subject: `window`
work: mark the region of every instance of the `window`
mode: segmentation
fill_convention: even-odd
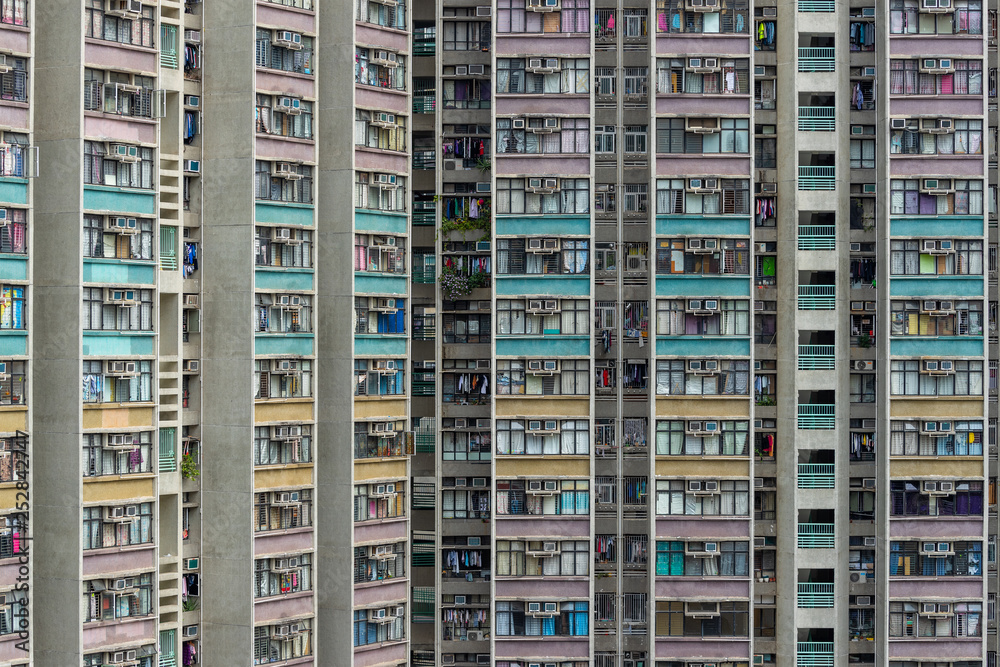
[[[983,305],[981,301],[921,300],[919,301],[891,301],[891,336],[983,336]]]
[[[497,257],[498,273],[502,275],[589,274],[589,240],[560,239],[497,239]],[[544,245],[546,241],[550,242],[546,252],[526,252],[526,246],[532,247],[539,243]]]
[[[525,119],[497,118],[497,144],[500,151],[507,153],[537,154],[588,153],[590,149],[589,124],[588,119],[534,117]],[[539,133],[535,131],[554,123],[558,129]],[[521,124],[526,125],[527,129],[511,129],[515,121]]]
[[[255,230],[255,240],[254,244],[256,265],[261,266],[296,268],[312,268],[313,231],[296,227],[280,228],[257,226]]]
[[[406,3],[402,0],[392,4],[386,4],[371,0],[355,0],[355,20],[380,26],[402,30],[406,30]],[[312,0],[305,0],[311,4]]]
[[[257,293],[255,297],[256,303],[256,331],[274,333],[306,333],[312,331],[311,323],[312,317],[311,296],[302,294],[285,294]]]
[[[554,334],[575,335],[585,335],[590,333],[590,310],[589,301],[568,299],[554,300],[520,300],[498,299],[496,303],[496,315],[498,335],[550,335]],[[555,309],[546,310],[545,305],[556,305]],[[488,314],[485,318],[489,320]]]
[[[627,154],[644,154],[648,152],[648,125],[625,125],[623,129],[624,152]]]
[[[86,433],[82,436],[83,456],[83,477],[110,475],[147,474],[153,471],[152,433],[148,431],[129,433]],[[0,479],[2,479],[3,465],[4,459],[0,459]]]
[[[614,125],[599,125],[594,128],[595,135],[594,146],[595,153],[616,153],[616,135],[617,127]]]
[[[724,420],[716,421],[709,421],[707,427],[705,421],[687,422],[680,420],[664,421],[657,421],[656,432],[656,454],[675,456],[748,456],[749,423],[745,421]],[[717,431],[713,433],[706,432],[706,428],[713,428]]]
[[[658,240],[656,252],[656,274],[749,275],[750,267],[749,239],[720,239],[681,238]],[[740,304],[746,309],[748,302],[744,301],[737,302],[730,300],[731,309],[736,309],[735,304]],[[675,300],[674,304],[684,304],[684,300]],[[714,314],[705,317],[715,318]]]
[[[589,634],[589,604],[585,602],[537,602],[497,601],[496,606],[496,636],[585,636]],[[551,615],[546,614],[551,610]]]
[[[983,154],[983,122],[979,120],[955,119],[951,120],[952,128],[950,132],[940,133],[924,130],[936,128],[939,122],[937,119],[900,119],[907,123],[907,128],[894,130],[890,133],[890,152],[896,154],[918,154],[923,155],[950,154],[966,155]],[[871,154],[874,155],[874,140],[866,140],[872,143]],[[853,165],[853,145],[852,147],[852,167]],[[857,140],[852,140],[852,144]]]
[[[257,160],[255,170],[255,199],[264,200],[312,204],[313,200],[313,168],[308,165]]]
[[[292,500],[292,492],[279,491],[255,493],[254,518],[254,528],[255,532],[285,530],[304,527],[312,525],[312,502],[310,489],[299,489],[294,491],[298,496],[297,500]]]
[[[496,68],[496,85],[498,94],[588,94],[590,90],[590,59],[558,58],[518,59],[498,58]],[[541,72],[537,70],[555,70],[551,72]]]
[[[257,599],[302,592],[312,590],[312,579],[311,554],[305,553],[289,556],[271,556],[255,560],[255,571],[254,598]]]
[[[709,543],[708,549],[705,542],[657,541],[656,546],[656,574],[667,576],[749,576],[749,543],[732,541]],[[706,557],[707,552],[715,555]],[[709,547],[715,547],[710,552]]]
[[[895,637],[921,638],[926,637],[982,637],[982,604],[967,602],[928,603],[917,601],[889,601],[889,625],[888,636]],[[936,610],[941,609],[943,605],[948,611],[944,614],[938,615]],[[929,616],[928,604],[934,610]]]
[[[274,43],[274,34],[271,30],[258,28],[256,32],[256,45],[255,60],[256,66],[260,67],[304,74],[315,74],[312,63],[313,49],[313,39],[309,36],[292,33],[293,39],[299,37],[298,48],[287,46],[281,46]]]
[[[950,244],[951,248],[947,250],[937,250],[939,241],[926,240],[935,245],[933,250],[925,249],[924,239],[890,240],[890,275],[983,275],[983,241],[970,240],[949,240],[942,242]]]
[[[368,297],[355,297],[355,334],[406,334],[406,319],[405,300],[400,298]]]
[[[497,360],[496,395],[586,395],[589,390],[589,360],[560,359],[556,365],[555,371],[545,374],[533,371],[531,362],[542,361],[542,369],[546,360]]]
[[[560,4],[560,11],[542,13],[526,10],[526,0],[498,0],[496,11],[497,33],[586,33],[590,31],[592,22],[589,0],[563,0]]]
[[[718,359],[718,371],[709,374],[699,370],[690,370],[687,360],[679,359],[677,360],[661,360],[656,362],[656,394],[664,395],[747,395],[749,386],[749,361]]]
[[[710,68],[693,67],[689,59],[683,58],[659,58],[656,65],[657,83],[657,92],[661,94],[730,94],[749,95],[751,91],[751,80],[749,74],[749,60],[723,58],[717,63],[718,67]]]
[[[406,239],[402,237],[355,234],[354,239],[354,270],[364,272],[402,274],[406,274]]]
[[[442,423],[442,459],[446,461],[490,461],[492,449],[491,442],[491,433],[488,427],[489,420],[474,420],[471,425],[464,427],[456,426],[454,419],[444,419]]]
[[[509,480],[496,482],[496,515],[590,515],[590,498],[589,481],[585,480]]]
[[[925,63],[918,59],[890,59],[889,93],[893,95],[983,95],[983,64],[981,60],[950,60],[954,72],[938,73],[921,71],[920,65]],[[938,68],[940,61],[935,59],[933,69]]]
[[[106,0],[85,0],[85,14],[84,37],[150,48],[154,48],[155,5],[143,4],[138,18],[126,18],[105,14]],[[4,18],[7,14],[7,6],[19,6],[21,20],[12,22],[23,26],[26,0],[20,0],[16,3],[8,0],[4,4]],[[2,20],[5,24],[12,21]]]
[[[536,420],[497,420],[497,455],[588,455],[590,447],[590,435],[589,422],[585,420],[543,420],[536,424]],[[532,428],[536,426],[543,428],[553,425],[551,432]]]
[[[27,211],[23,209],[6,208],[7,220],[0,228],[0,253],[11,254],[26,254],[28,246],[27,235]]]
[[[694,191],[688,192],[688,179],[657,179],[657,214],[731,214],[750,215],[750,205],[749,180],[719,179],[717,191],[701,192]]]
[[[749,336],[749,301],[744,300],[724,299],[716,300],[720,309],[712,314],[689,312],[689,301],[685,299],[676,299],[666,300],[662,299],[657,301],[656,324],[657,335],[737,336]],[[744,255],[748,252],[742,251]]]
[[[892,541],[890,546],[889,565],[889,576],[899,577],[984,576],[983,543],[976,541],[938,542]]]
[[[83,507],[83,550],[151,544],[153,540],[153,519],[152,514],[153,504],[152,502],[113,507],[109,506]]]
[[[266,399],[303,398],[312,396],[312,360],[297,358],[287,359],[259,359],[255,361],[254,389],[255,399]]]
[[[354,486],[354,521],[359,522],[379,519],[398,518],[406,516],[406,499],[404,491],[405,483],[398,481],[391,484],[363,484]]]
[[[100,579],[85,581],[84,590],[85,623],[153,615],[155,608],[155,602],[153,586],[155,578],[153,573],[144,573],[138,575],[113,579]]]
[[[657,600],[655,610],[655,636],[714,637],[749,637],[749,603],[726,601],[714,602],[702,601],[694,602]]]
[[[311,425],[305,424],[295,424],[276,426],[256,426],[254,430],[254,465],[285,465],[311,462],[312,443],[311,432]]]
[[[956,34],[979,35],[983,34],[983,9],[981,0],[957,0],[948,4],[949,10],[945,13],[920,12],[921,0],[893,0],[890,4],[890,34]]]
[[[406,576],[406,545],[403,541],[392,544],[354,547],[354,583],[362,583],[386,580]]]
[[[153,331],[153,289],[134,289],[122,290],[115,288],[83,287],[83,330],[135,331]],[[127,301],[117,299],[120,294],[135,298]],[[0,316],[4,310],[0,308]]]
[[[27,25],[27,0],[3,0],[0,3],[0,23],[6,24],[23,26]]]
[[[386,211],[407,211],[407,202],[406,177],[395,174],[356,172],[355,177],[355,190],[356,200],[355,205],[359,208]]]
[[[124,116],[149,119],[157,117],[162,113],[156,108],[160,102],[157,98],[156,81],[154,77],[112,71],[108,71],[86,68],[84,72],[84,109],[91,111],[97,111]]]
[[[152,362],[148,360],[83,360],[83,403],[119,403],[152,401]]]
[[[118,216],[105,216],[85,214],[83,225],[83,257],[136,260],[154,260],[153,238],[155,223],[153,219]],[[16,229],[13,235],[16,242]],[[20,245],[25,245],[22,238]]]
[[[84,141],[84,184],[146,189],[152,189],[154,172],[153,162],[154,156],[154,148],[125,144]],[[15,168],[13,175],[19,175],[24,173],[23,163],[19,168]],[[12,175],[11,172],[5,170],[5,175]],[[19,160],[23,162],[23,155]]]
[[[753,25],[750,19],[747,0],[735,0],[735,2],[717,4],[718,10],[713,12],[703,12],[691,10],[691,4],[681,0],[657,0],[657,31],[662,33],[666,32],[677,33],[747,33]]]
[[[406,394],[405,374],[403,368],[406,360],[396,359],[354,359],[354,396],[401,396]]]
[[[407,622],[405,614],[396,616],[396,608],[403,610],[403,605],[379,609],[362,609],[354,611],[354,646],[361,646],[405,639]]]
[[[299,619],[294,622],[280,625],[255,626],[254,631],[254,665],[260,665],[285,661],[312,655],[312,619]]]
[[[876,139],[850,139],[850,168],[855,169],[875,169]]]
[[[488,51],[491,44],[491,22],[482,20],[455,20],[459,19],[470,19],[475,18],[475,7],[470,7],[444,8],[443,35],[442,43],[444,51]]]
[[[981,516],[983,512],[984,488],[983,482],[976,481],[932,482],[916,481],[890,481],[890,512],[892,516]],[[942,485],[950,485],[947,490],[941,490]]]
[[[495,556],[497,576],[509,576],[513,577],[532,576],[585,576],[589,574],[590,558],[588,543],[584,541],[525,541],[497,540]]]
[[[983,395],[983,361],[953,361],[954,372],[946,374],[933,374],[923,371],[924,366],[922,360],[891,360],[890,365],[890,394],[895,395],[922,396],[948,395],[979,396]]]
[[[403,91],[407,90],[406,56],[400,55],[392,51],[383,51],[360,47],[355,48],[355,81],[360,84],[392,90]]]
[[[406,151],[407,147],[406,140],[406,117],[398,114],[360,109],[355,109],[355,145],[383,150]]]
[[[943,434],[922,432],[921,422],[899,421],[892,421],[890,432],[890,456],[983,456],[983,421],[952,421],[954,432]]]
[[[496,212],[501,214],[512,213],[543,214],[581,214],[589,212],[590,196],[588,179],[561,178],[557,179],[527,179],[529,187],[525,187],[525,179],[496,178]],[[532,185],[535,180],[542,180],[541,185]]]
[[[471,481],[481,480],[483,487],[474,489],[464,488],[444,488],[441,493],[441,516],[445,519],[478,519],[489,520],[491,514],[490,509],[492,491],[485,487],[487,480],[483,478],[476,478]],[[444,478],[442,485],[454,487],[456,483],[454,478]]]
[[[293,97],[257,94],[256,111],[256,132],[278,136],[311,139],[313,135],[313,103]]]
[[[9,559],[29,552],[29,546],[26,539],[27,533],[24,514],[14,513],[3,516],[0,520],[0,559]]]
[[[749,119],[745,118],[670,118],[657,120],[657,153],[704,154],[727,153],[749,153]],[[712,133],[699,132],[692,129],[696,126],[702,128],[712,128]]]
[[[749,485],[748,481],[716,480],[656,480],[656,514],[661,515],[731,516],[749,516]]]

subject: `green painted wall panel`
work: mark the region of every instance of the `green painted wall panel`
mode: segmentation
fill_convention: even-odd
[[[83,354],[91,356],[107,356],[152,355],[154,351],[154,342],[155,338],[152,333],[140,334],[130,334],[111,332],[85,332],[83,334]]]
[[[28,261],[26,256],[16,256],[6,255],[0,257],[0,279],[9,280],[27,280],[28,272]]]
[[[948,276],[922,277],[897,277],[890,278],[890,296],[904,296],[922,297],[927,296],[956,297],[982,297],[984,288],[984,283],[981,277]]]
[[[403,277],[376,275],[364,273],[355,273],[355,292],[362,294],[394,294],[405,295],[407,292],[407,279]]]
[[[26,179],[5,177],[0,179],[0,202],[19,205],[27,205],[28,199],[28,180]]]
[[[355,348],[354,352],[355,356],[362,357],[401,356],[406,354],[406,336],[392,337],[385,335],[355,335]]]
[[[281,225],[291,225],[312,226],[314,218],[313,212],[315,208],[310,204],[302,204],[278,202],[255,202],[255,219],[257,223],[269,223]]]
[[[313,289],[313,271],[309,269],[275,269],[257,268],[255,272],[255,285],[257,290],[295,291],[307,291]]]
[[[537,216],[504,215],[496,217],[496,236],[520,236],[591,235],[591,223],[590,216],[566,215],[545,215]]]
[[[155,194],[150,191],[104,186],[90,185],[84,185],[84,209],[94,211],[125,212],[151,216],[156,214]]]
[[[501,296],[588,296],[590,292],[590,276],[581,277],[573,276],[560,277],[552,276],[496,276],[496,295]]]
[[[562,336],[555,335],[543,337],[514,337],[496,338],[496,356],[534,357],[590,356],[591,338],[587,336]]]
[[[27,332],[18,330],[20,331],[4,331],[0,332],[0,356],[6,357],[11,356],[27,356]]]
[[[921,237],[962,236],[983,236],[983,216],[943,215],[941,216],[911,216],[903,217],[895,216],[890,219],[890,236]]]
[[[314,334],[266,334],[260,333],[255,335],[255,355],[310,356],[314,354]]]
[[[658,215],[656,219],[656,233],[660,236],[691,235],[748,236],[750,232],[750,217],[743,216]]]
[[[890,340],[890,355],[896,357],[920,357],[925,356],[958,359],[969,357],[978,357],[984,354],[983,337],[949,337],[947,338],[916,338],[912,339],[896,338]]]
[[[129,262],[121,260],[85,258],[83,266],[83,282],[89,283],[155,285],[156,267],[154,263],[148,262],[143,263]]]
[[[656,343],[656,355],[661,356],[750,356],[750,338],[730,337],[714,337],[680,336],[678,337],[658,337]]]
[[[735,276],[731,277],[671,275],[671,276],[656,276],[656,296],[686,296],[723,297],[750,297],[750,280],[748,276]]]
[[[355,222],[354,226],[356,231],[367,231],[400,234],[408,233],[408,219],[406,213],[397,213],[373,211],[361,209],[355,209]]]

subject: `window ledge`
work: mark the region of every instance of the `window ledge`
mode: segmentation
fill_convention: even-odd
[[[265,405],[268,404],[280,404],[309,403],[314,402],[314,397],[299,397],[277,398],[267,398],[263,399],[259,398],[254,398],[255,404]]]
[[[655,519],[686,520],[695,520],[699,521],[710,520],[725,520],[730,521],[734,520],[749,521],[750,517],[747,515],[671,515],[669,514],[665,515],[655,514]],[[760,521],[770,521],[768,520],[757,520]]]
[[[91,402],[83,403],[84,410],[91,409],[130,408],[149,408],[156,407],[157,403],[154,401],[137,401],[133,402]]]
[[[156,336],[156,331],[131,331],[109,330],[83,330],[83,336]]]
[[[407,394],[401,393],[402,394],[386,395],[354,395],[354,400],[361,400],[364,402],[375,402],[389,400],[398,400],[407,398]]]
[[[355,19],[355,23],[356,27],[369,27],[404,36],[410,34],[405,30],[379,24],[362,21]]]
[[[110,192],[122,192],[147,195],[152,196],[156,193],[154,188],[143,188],[120,186],[114,186],[92,183],[84,183],[84,189],[109,191]],[[26,178],[18,180],[27,180]]]
[[[409,520],[409,516],[403,515],[405,516],[368,519],[361,521],[356,520],[352,522],[354,526],[367,526],[382,525],[392,523],[405,522]]]
[[[278,200],[262,199],[255,199],[255,203],[269,204],[276,205],[286,206],[294,208],[303,208],[312,209],[316,205],[312,202],[298,202]],[[266,225],[256,225],[259,226],[280,226],[273,223]]]
[[[409,581],[408,577],[404,575],[399,575],[401,576],[387,577],[373,581],[369,581],[355,582],[353,586],[356,589],[363,589],[374,588],[384,584],[401,582],[405,583]]]
[[[125,624],[143,622],[156,619],[157,615],[157,611],[153,611],[148,614],[143,616],[132,616],[110,620],[91,621],[83,623],[83,627],[87,629],[102,628],[119,627]]]
[[[92,37],[85,37],[85,43],[106,46],[111,46],[124,49],[129,51],[133,51],[155,55],[159,55],[159,47],[155,44],[149,47]],[[127,65],[122,69],[128,69]],[[143,70],[131,70],[134,71],[145,71]],[[154,70],[153,75],[157,74]]]
[[[148,125],[155,126],[159,123],[157,119],[153,119],[141,117],[136,117],[123,114],[104,112],[92,110],[84,110],[84,117],[102,118],[108,118],[117,119],[129,122],[133,122]],[[27,107],[26,103],[24,106]]]
[[[355,80],[355,86],[367,89],[371,89],[402,96],[409,96],[409,90],[401,90],[385,87],[365,83]]]
[[[315,338],[315,332],[283,332],[261,331],[256,331],[255,335],[272,337],[303,338]]]
[[[257,131],[254,135],[258,138],[274,139],[276,140],[287,141],[291,143],[314,146],[316,142],[314,137],[299,137],[280,135]]]
[[[255,537],[277,535],[289,535],[313,532],[313,526],[303,526],[294,528],[262,531],[255,531],[254,533]]]
[[[304,15],[310,17],[315,16],[315,9],[307,9],[285,5],[279,2],[275,2],[268,0],[257,0],[257,5],[261,7],[276,7],[281,9],[281,10]]]
[[[574,400],[589,399],[589,394],[561,395],[526,394],[501,394],[493,396],[497,399],[518,399],[531,398],[535,397],[540,398],[560,400]],[[575,417],[569,417],[566,419],[578,419]],[[457,372],[464,372],[462,371],[454,371]]]
[[[400,151],[385,149],[379,149],[367,146],[354,144],[355,150],[365,153],[370,153],[374,155],[391,155],[403,157],[407,157],[410,155],[405,151]]]
[[[82,552],[84,556],[91,555],[105,555],[119,553],[125,553],[146,550],[152,550],[156,548],[155,542],[151,541],[152,542],[118,547],[104,547],[95,549],[83,550]]]
[[[254,466],[254,471],[270,470],[281,469],[281,470],[288,469],[306,469],[314,467],[314,463],[310,461],[311,462],[283,463],[265,464],[261,465],[259,464]]]
[[[292,599],[296,599],[313,596],[315,590],[309,590],[305,591],[299,591],[263,597],[254,597],[254,605],[267,603]]]
[[[155,266],[157,262],[153,259],[146,260],[140,259],[112,258],[102,257],[84,257],[84,262],[89,262],[112,265],[123,264],[142,266]]]
[[[86,484],[112,483],[122,481],[129,481],[145,479],[155,479],[158,475],[154,472],[140,472],[140,473],[85,476],[83,478],[83,483]]]
[[[313,73],[307,74],[266,67],[256,66],[256,71],[259,73],[270,73],[279,76],[296,78],[311,82],[315,81],[315,74]]]
[[[281,266],[259,265],[255,265],[255,270],[275,270],[290,273],[300,273],[313,274],[316,270],[311,267],[287,267]]]

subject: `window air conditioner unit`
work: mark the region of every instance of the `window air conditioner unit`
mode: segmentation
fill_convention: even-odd
[[[107,216],[105,219],[105,231],[115,233],[132,235],[138,233],[139,231],[137,218],[121,216]]]
[[[189,173],[200,173],[200,161],[196,160],[184,160],[184,172]]]
[[[395,52],[384,50],[373,51],[373,56],[370,60],[370,64],[379,65],[389,68],[395,68],[398,66],[397,55]]]
[[[875,361],[856,360],[854,364],[854,369],[861,371],[870,370],[874,370],[875,366]]]
[[[457,76],[466,76],[468,73],[468,65],[456,65],[454,74]]]
[[[561,551],[559,544],[560,543],[552,541],[554,542],[543,542],[540,549],[528,549],[527,551],[528,555],[536,557],[551,557],[560,555]]]
[[[709,193],[717,191],[719,190],[718,179],[714,178],[694,178],[688,179],[686,191],[697,193]]]
[[[276,359],[272,361],[271,368],[272,372],[284,374],[297,374],[299,371],[299,365],[297,360],[285,359]]]
[[[110,303],[117,305],[126,307],[134,305],[139,302],[139,291],[130,289],[107,288],[105,291],[105,300]]]
[[[199,372],[200,364],[199,360],[184,360],[184,372],[190,372],[195,373]]]
[[[476,17],[490,17],[492,14],[492,6],[476,6]]]
[[[864,537],[864,541],[863,545],[866,547],[875,547],[877,544],[877,537]]]
[[[387,360],[378,360],[374,362],[374,370],[381,374],[394,374],[398,371],[397,362],[391,358]]]
[[[511,121],[512,129],[525,129],[526,125],[526,120],[523,118],[513,118]]]
[[[922,121],[922,129],[931,134],[947,134],[954,131],[954,124],[952,119],[940,118],[942,119],[930,119]]]
[[[707,316],[713,314],[719,310],[719,303],[718,299],[688,299],[687,304],[687,311],[695,315]]]
[[[718,251],[719,247],[719,240],[712,238],[687,238],[687,249],[696,254],[709,254]]]
[[[541,12],[546,13],[560,10],[560,0],[528,0],[526,9],[528,11]]]
[[[527,302],[527,312],[535,314],[544,313],[553,313],[559,311],[559,301],[555,299],[529,299]]]
[[[472,630],[466,632],[467,641],[484,641],[485,637],[485,631],[470,631]]]
[[[920,554],[932,557],[944,557],[955,554],[952,542],[920,542]]]
[[[284,162],[275,162],[272,167],[272,177],[285,179],[286,180],[297,180],[301,179],[301,175],[298,170],[297,166],[293,164]]]
[[[382,189],[395,189],[397,186],[397,177],[395,174],[379,173],[372,173],[370,177],[370,182],[378,185]]]
[[[718,119],[712,118],[689,117],[685,119],[686,131],[698,134],[711,134],[719,132],[720,128]]]
[[[394,422],[371,422],[369,425],[369,434],[371,435],[392,436],[395,432],[395,427]]]
[[[396,237],[388,236],[373,236],[370,246],[372,248],[392,250],[397,248],[397,243],[398,239]]]
[[[129,521],[133,518],[128,516],[127,517],[124,506],[117,506],[113,507],[105,507],[104,520],[112,522],[118,522]]]
[[[108,434],[106,440],[106,447],[113,449],[120,449],[133,448],[135,445],[134,437],[130,434]]]
[[[687,70],[698,73],[710,73],[719,69],[718,58],[688,58],[687,63]]]
[[[490,370],[490,359],[476,359],[476,370]]]
[[[199,308],[200,300],[200,296],[196,294],[188,294],[184,296],[184,301],[183,303],[184,307],[193,308]]]
[[[200,108],[200,96],[194,95],[184,95],[184,103],[185,107],[194,108]]]
[[[890,128],[894,130],[904,130],[907,125],[907,119],[903,118],[891,118],[890,121]]]
[[[184,560],[184,568],[190,570],[198,569],[199,565],[199,558],[189,558]]]
[[[686,431],[687,434],[696,435],[713,435],[719,433],[719,421],[707,421],[699,420],[697,421],[688,421]]]
[[[188,638],[192,637],[196,637],[198,634],[198,625],[190,625],[183,628],[183,635]]]
[[[369,309],[378,312],[393,313],[397,312],[401,304],[397,302],[400,301],[394,298],[376,297],[369,298]]]
[[[105,9],[105,13],[109,15],[130,19],[138,18],[141,14],[142,10],[142,4],[140,0],[108,0]]]
[[[533,375],[545,375],[549,376],[559,372],[559,362],[556,360],[530,359],[527,362],[527,372]]]
[[[110,149],[105,157],[114,160],[129,163],[136,163],[140,161],[139,146],[124,144],[111,144]]]
[[[288,492],[275,492],[272,504],[279,505],[287,505],[298,504],[300,497],[300,493],[297,491],[292,491]]]
[[[760,183],[759,186],[761,194],[776,194],[777,190],[777,183]]]
[[[133,361],[107,361],[105,375],[122,377],[129,376],[134,376],[139,374],[137,363]]]
[[[297,115],[301,113],[300,100],[292,97],[281,96],[277,98],[276,106],[276,110],[291,115]]]
[[[528,190],[534,193],[551,193],[559,190],[559,179],[555,178],[528,178]]]
[[[543,254],[551,254],[559,250],[560,246],[559,238],[544,238],[536,237],[534,238],[528,238],[526,244],[526,251],[530,253]]]
[[[948,58],[937,59],[931,58],[921,58],[919,68],[921,72],[934,74],[941,73],[947,73],[954,70],[954,65],[952,59]]]
[[[926,12],[933,13],[945,13],[953,11],[952,0],[921,0],[921,9]]]
[[[479,64],[478,65],[470,64],[468,67],[468,74],[472,76],[480,76],[485,75],[485,65]]]
[[[290,31],[283,31],[279,30],[274,33],[273,45],[293,50],[300,50],[302,47],[302,37],[300,34]]]
[[[855,601],[858,606],[873,606],[873,596],[857,596]]]
[[[862,488],[867,489],[876,489],[876,482],[875,478],[862,478]]]
[[[711,618],[719,616],[718,602],[713,603],[705,602],[685,602],[685,616],[693,618]]]
[[[526,70],[530,72],[539,73],[551,73],[560,70],[560,62],[558,58],[528,58]]]

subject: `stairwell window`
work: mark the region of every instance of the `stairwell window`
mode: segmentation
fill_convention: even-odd
[[[84,141],[84,184],[112,186],[128,188],[153,189],[154,163],[154,148],[126,144]],[[23,165],[14,171],[24,174]]]

